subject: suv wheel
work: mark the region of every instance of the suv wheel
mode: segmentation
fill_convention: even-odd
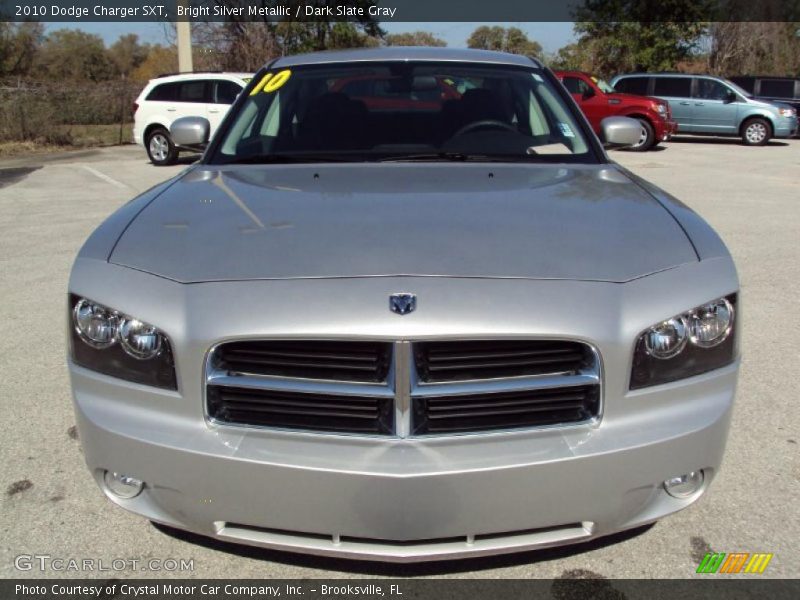
[[[629,147],[630,151],[642,152],[646,151],[656,145],[656,138],[653,126],[645,119],[637,118],[642,127],[642,132],[639,141],[634,145]]]
[[[745,122],[742,129],[742,137],[745,145],[756,146],[764,145],[770,138],[771,131],[769,123],[765,119],[759,118],[754,118]]]
[[[165,128],[157,128],[148,134],[146,142],[146,150],[151,161],[154,165],[161,166],[170,165],[175,163],[178,155],[178,151]]]

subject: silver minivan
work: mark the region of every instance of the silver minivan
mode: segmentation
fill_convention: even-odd
[[[721,135],[740,136],[746,145],[765,145],[770,138],[787,138],[795,133],[798,127],[797,112],[791,105],[755,99],[750,93],[728,80],[716,76],[674,73],[623,74],[614,78],[611,83],[618,92],[652,96],[668,101],[674,118],[678,122],[680,134]]]

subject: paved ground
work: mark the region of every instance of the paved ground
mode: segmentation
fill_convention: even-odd
[[[673,141],[664,150],[641,154],[614,152],[615,159],[681,198],[711,222],[728,242],[740,269],[745,305],[744,362],[737,405],[724,469],[701,503],[648,529],[587,546],[507,557],[418,567],[393,567],[317,559],[222,545],[164,532],[108,503],[89,478],[75,434],[65,364],[65,295],[70,265],[83,240],[102,219],[129,198],[181,169],[150,167],[139,148],[127,147],[0,163],[0,369],[0,405],[5,419],[2,436],[0,576],[59,576],[59,572],[15,572],[13,558],[21,554],[45,554],[53,557],[111,559],[175,558],[194,559],[194,577],[355,577],[375,575],[511,578],[578,576],[585,571],[609,577],[690,577],[706,550],[776,553],[765,575],[799,577],[800,503],[800,422],[796,381],[800,333],[800,139],[763,148],[746,148],[733,141]],[[116,575],[146,575],[125,571]]]

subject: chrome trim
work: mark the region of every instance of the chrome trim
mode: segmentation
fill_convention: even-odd
[[[532,431],[581,427],[597,427],[602,420],[605,406],[603,381],[604,377],[602,358],[596,346],[583,340],[568,339],[582,344],[589,349],[594,363],[576,375],[543,375],[429,383],[421,382],[417,373],[413,350],[414,341],[397,341],[375,340],[392,344],[390,364],[386,380],[382,383],[356,382],[275,376],[240,374],[229,375],[214,367],[214,353],[220,345],[237,341],[271,341],[259,339],[247,340],[228,340],[214,344],[206,353],[203,372],[202,400],[204,418],[208,426],[272,431],[307,436],[338,436],[385,440],[396,439],[431,439],[458,436],[485,436],[503,434],[518,434]],[[332,432],[234,423],[216,420],[208,414],[207,385],[214,385],[304,393],[324,393],[382,398],[395,397],[394,433],[386,434]],[[507,428],[448,433],[420,434],[413,435],[411,431],[414,398],[436,397],[571,387],[582,385],[598,385],[598,410],[595,416],[582,421],[516,428]],[[555,340],[567,338],[546,338]],[[451,341],[472,341],[464,339]]]
[[[382,398],[391,397],[395,395],[391,387],[384,384],[320,380],[258,375],[226,375],[221,371],[214,370],[206,376],[206,385],[233,387],[304,393],[314,393],[347,396],[378,397]]]
[[[420,541],[399,541],[357,538],[351,538],[337,533],[315,534],[255,527],[217,520],[214,524],[214,538],[222,540],[287,551],[301,551],[308,554],[353,559],[380,559],[388,562],[407,563],[436,560],[450,560],[495,554],[510,551],[519,552],[581,542],[593,538],[596,534],[596,523],[587,521],[528,530],[481,534],[467,533],[449,538]]]
[[[465,396],[467,395],[498,392],[506,392],[571,387],[596,384],[600,383],[599,374],[585,371],[577,375],[516,377],[452,382],[422,383],[418,381],[412,384],[412,396],[419,397]]]
[[[402,438],[406,438],[410,436],[412,401],[411,397],[412,377],[411,370],[414,363],[410,341],[399,341],[394,344],[393,351],[393,364],[395,371],[394,387],[395,391],[395,436]]]

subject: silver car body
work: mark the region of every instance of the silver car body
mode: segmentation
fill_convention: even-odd
[[[122,207],[91,235],[74,264],[69,291],[135,316],[167,333],[174,355],[179,389],[172,391],[127,382],[69,363],[76,412],[87,465],[111,501],[148,519],[222,540],[314,554],[404,562],[476,556],[579,542],[655,521],[698,500],[721,466],[737,380],[739,361],[695,377],[630,391],[633,348],[639,334],[657,322],[739,289],[735,267],[722,241],[698,215],[670,196],[611,162],[593,165],[444,163],[194,166]],[[395,401],[396,431],[390,436],[350,435],[230,425],[208,418],[205,393],[213,348],[230,340],[382,340],[394,345],[389,381],[375,393],[389,395]],[[414,436],[407,426],[413,397],[435,393],[462,394],[554,385],[550,380],[518,378],[421,386],[412,357],[416,343],[432,340],[577,340],[594,349],[597,367],[585,376],[601,385],[600,409],[594,419],[575,424],[450,435]],[[396,49],[279,58],[276,68],[317,61],[384,60],[389,56],[529,65],[530,59],[501,54],[452,50]],[[146,482],[143,492],[131,500],[113,496],[102,481],[105,470],[130,474]],[[663,480],[700,469],[706,474],[702,489],[683,500],[666,494]],[[281,389],[330,392],[330,382],[277,378],[269,383]],[[402,316],[389,310],[388,297],[399,292],[417,295],[416,311]]]

